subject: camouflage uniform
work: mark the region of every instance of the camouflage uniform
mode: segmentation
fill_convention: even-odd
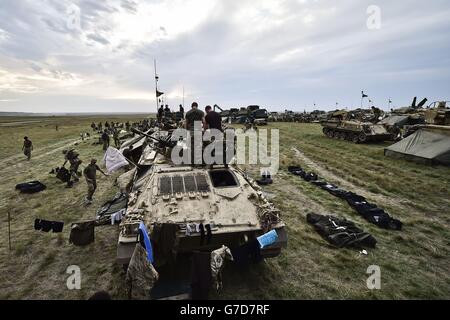
[[[159,276],[157,272],[147,258],[147,253],[140,243],[137,243],[131,259],[127,270],[126,281],[128,289],[128,295],[129,299],[138,300],[150,300],[150,292],[153,287],[155,282],[158,280]]]
[[[202,121],[204,117],[204,112],[196,108],[192,109],[186,113],[185,118],[187,124],[187,128],[186,129],[190,131],[191,135],[191,144],[190,148],[191,158],[191,164],[195,164],[195,162],[204,162],[199,159],[195,159],[195,155],[202,155],[202,153],[203,145],[196,145],[194,142],[194,125],[196,121]]]
[[[109,135],[105,132],[104,132],[101,137],[101,138],[103,142],[103,149],[105,152],[108,148],[110,143],[110,139]]]
[[[233,257],[229,248],[225,246],[222,246],[222,248],[216,250],[211,252],[211,271],[212,279],[215,285],[217,291],[221,290],[222,288],[222,279],[221,272],[224,266],[225,259],[226,260],[228,260],[233,261]]]
[[[113,135],[114,140],[116,147],[120,147],[121,143],[120,144],[119,134],[119,130],[115,129]]]
[[[92,201],[93,194],[95,193],[97,187],[96,180],[96,171],[101,169],[95,164],[89,164],[84,170],[84,174],[88,188],[87,201]]]
[[[69,160],[70,166],[69,171],[71,176],[76,182],[79,181],[78,174],[78,169],[80,165],[83,162],[78,158],[79,154],[73,149],[69,151],[68,151],[65,157],[68,162]]]
[[[24,143],[23,147],[24,155],[27,156],[27,160],[30,160],[31,158],[32,144],[31,140],[25,140]]]

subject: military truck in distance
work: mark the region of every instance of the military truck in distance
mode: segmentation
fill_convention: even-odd
[[[259,109],[259,106],[257,110],[252,111],[251,116],[254,120],[254,124],[259,125],[267,125],[268,123],[269,114],[268,113],[266,109]]]
[[[347,120],[347,111],[343,110],[332,113],[330,118],[320,122],[323,128],[323,132],[327,137],[351,141],[355,143],[363,143],[390,140],[394,139],[393,134],[388,132],[384,126],[367,122],[363,122],[355,120]]]

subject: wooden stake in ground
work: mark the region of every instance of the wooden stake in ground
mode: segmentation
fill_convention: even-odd
[[[9,247],[9,251],[11,251],[11,235],[10,220],[11,222],[10,214],[10,210],[8,210],[8,237]]]

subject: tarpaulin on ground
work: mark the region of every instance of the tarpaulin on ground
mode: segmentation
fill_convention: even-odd
[[[115,148],[109,146],[105,153],[104,157],[104,161],[107,169],[109,173],[116,171],[121,168],[128,165],[128,162],[121,152]]]
[[[427,127],[420,129],[413,134],[395,144],[390,146],[385,149],[385,155],[398,158],[402,158],[418,162],[427,163],[437,163],[446,165],[450,165],[450,129],[446,129],[441,127],[438,128]]]

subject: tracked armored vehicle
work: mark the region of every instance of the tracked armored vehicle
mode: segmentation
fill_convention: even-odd
[[[425,121],[427,124],[436,125],[441,125],[446,126],[450,125],[450,108],[446,106],[449,101],[441,101],[439,102],[435,102],[430,105],[425,112]]]
[[[219,165],[211,167],[202,166],[178,165],[171,162],[170,153],[173,146],[169,144],[170,133],[165,131],[155,131],[151,134],[137,133],[145,139],[143,150],[129,189],[129,201],[125,218],[121,221],[117,253],[117,263],[125,265],[129,262],[138,239],[140,222],[144,223],[151,238],[156,228],[164,224],[176,225],[176,239],[171,250],[180,253],[188,253],[195,250],[210,251],[225,245],[231,248],[241,245],[271,230],[276,230],[279,238],[275,243],[260,250],[263,257],[276,257],[287,243],[287,237],[284,224],[280,218],[280,212],[266,199],[258,186],[238,167],[232,164],[228,166]],[[204,226],[208,225],[209,236],[194,226],[200,224]],[[164,262],[156,261],[157,265]]]
[[[321,121],[321,125],[323,126],[323,132],[327,137],[351,141],[355,143],[363,143],[390,140],[394,139],[394,135],[388,131],[383,125],[374,124],[369,122],[364,122],[356,120],[346,120],[347,112],[345,111],[337,111],[327,120]]]

